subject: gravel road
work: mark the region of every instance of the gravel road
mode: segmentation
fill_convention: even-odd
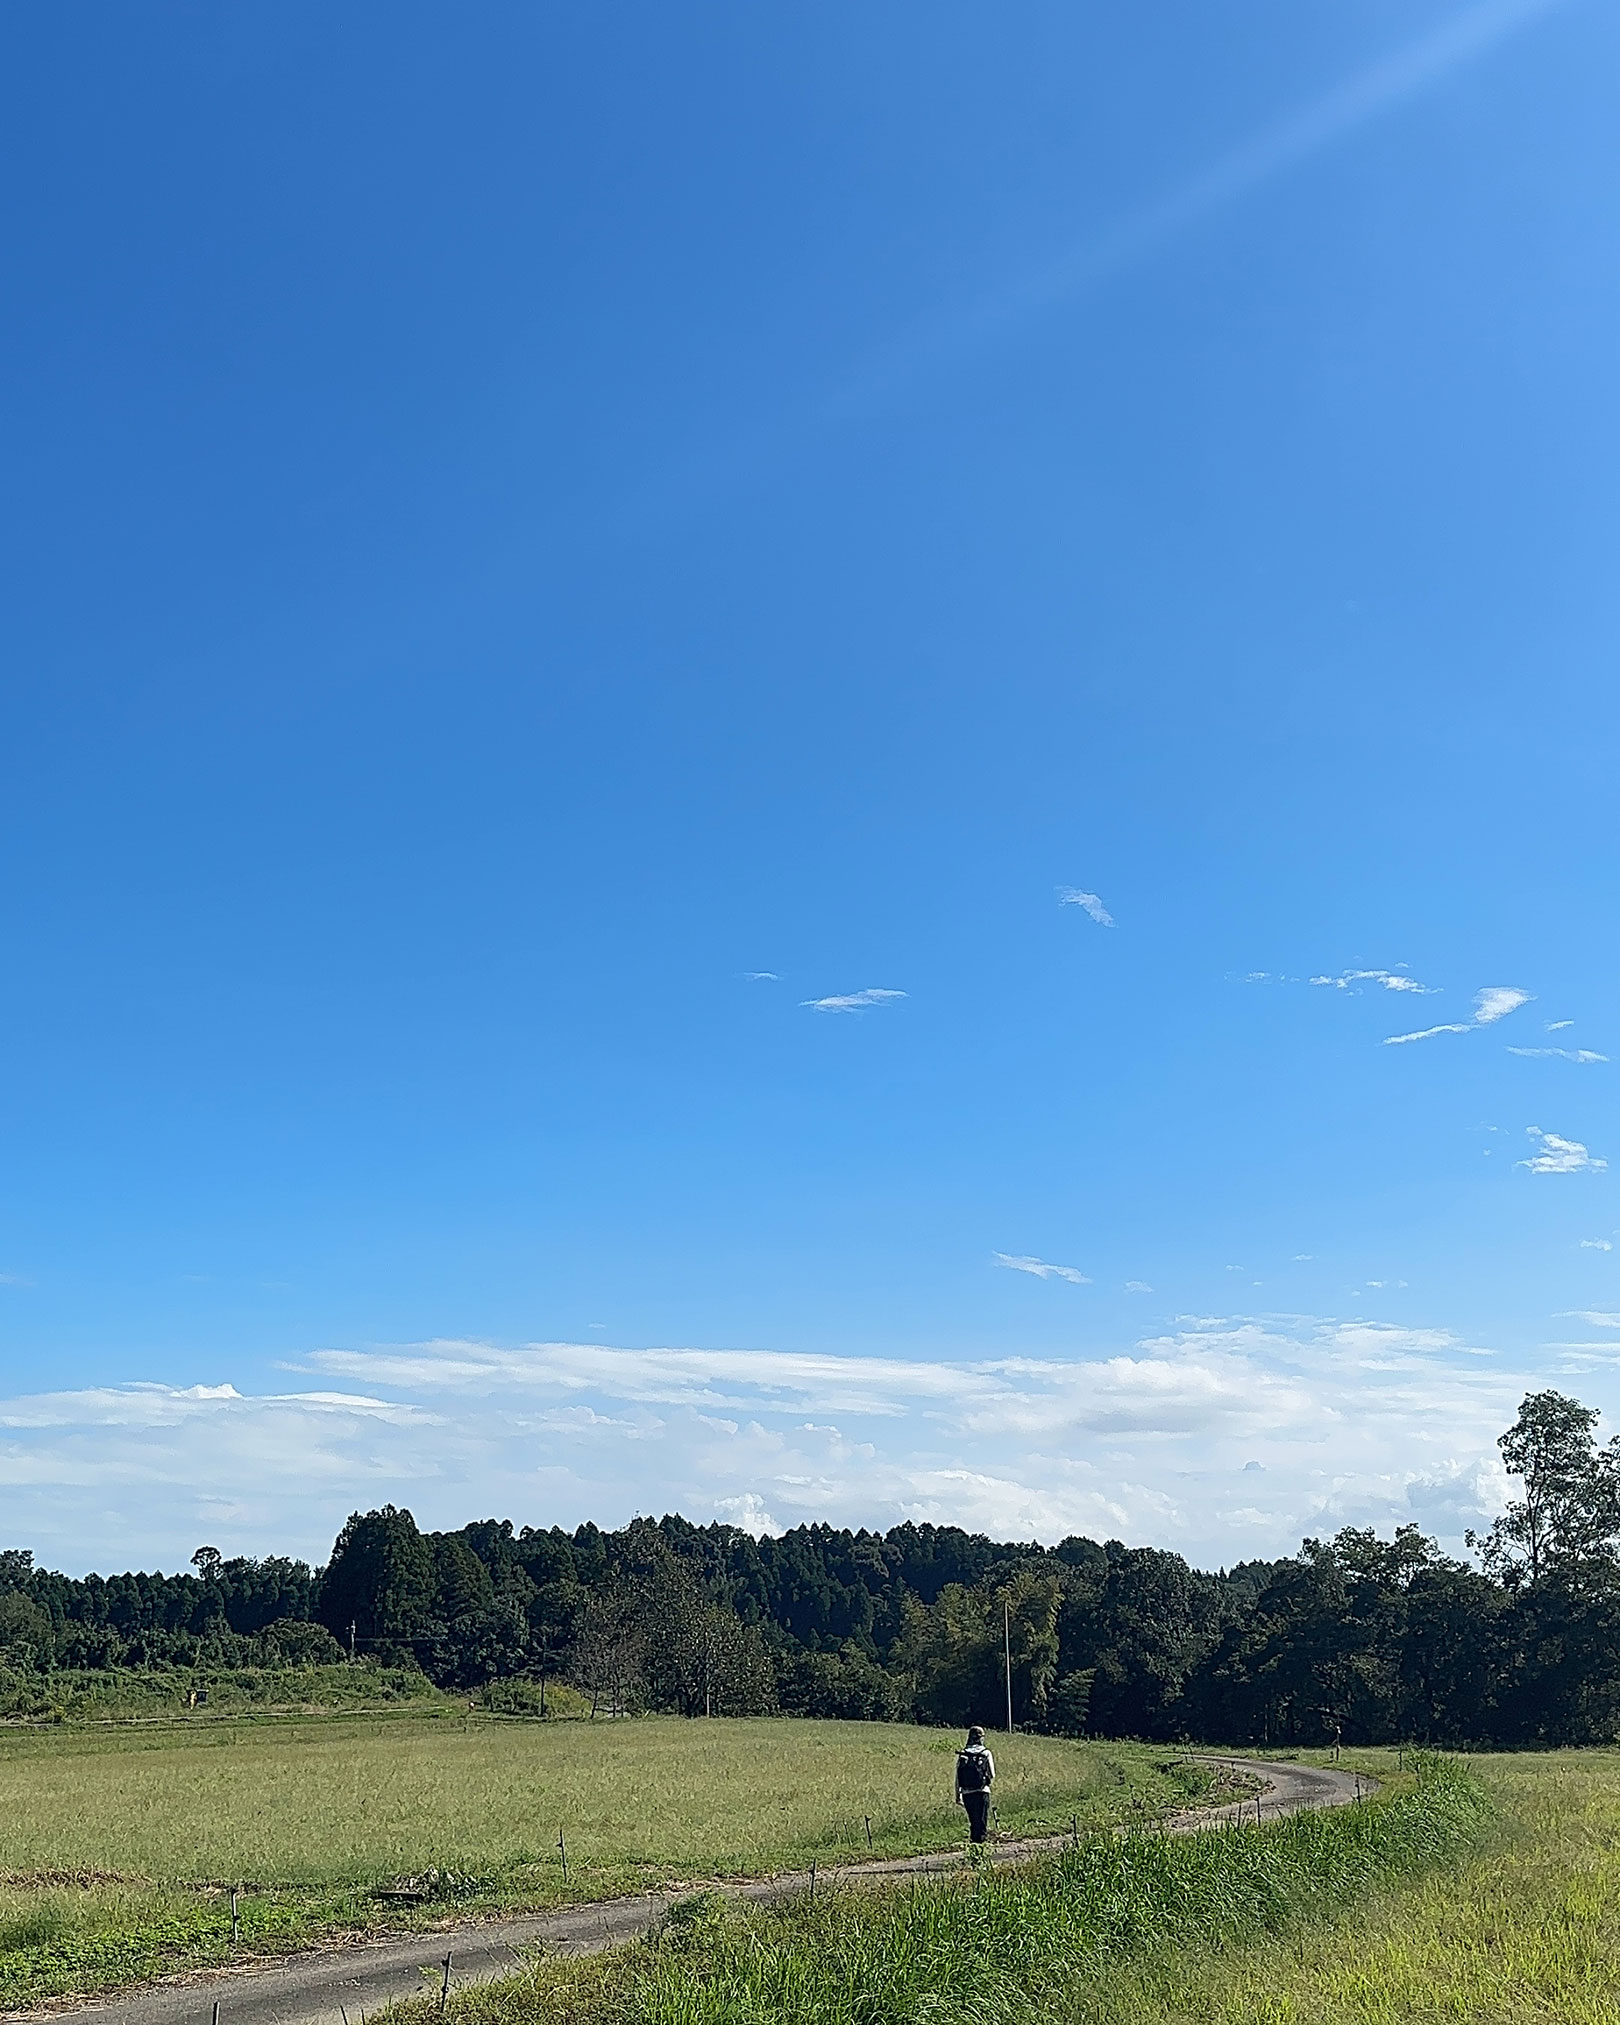
[[[521,1966],[521,1950],[539,1941],[557,1953],[587,1953],[615,1945],[648,1930],[689,1887],[545,1913],[445,1928],[435,1933],[383,1937],[160,1983],[66,2009],[4,2014],[9,2019],[70,2017],[87,2025],[211,2025],[216,2002],[220,2025],[341,2025],[345,2011],[350,2025],[386,2003],[435,1987],[449,1953],[453,1984],[496,1978]],[[1166,1824],[1172,1833],[1189,1833],[1221,1821],[1261,1819],[1351,1802],[1376,1782],[1337,1770],[1296,1764],[1209,1758],[1263,1785],[1256,1798],[1181,1814]],[[821,1874],[840,1881],[934,1873],[963,1862],[962,1851],[856,1864]],[[790,1896],[809,1888],[807,1873],[713,1886],[738,1897],[762,1901]],[[1056,1845],[1044,1839],[997,1844],[991,1854],[997,1863],[1013,1863]]]

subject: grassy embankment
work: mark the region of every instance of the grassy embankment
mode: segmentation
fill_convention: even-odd
[[[1320,1929],[1285,1933],[1231,1957],[1206,1958],[1192,1967],[1160,1960],[1112,1987],[1107,2003],[1079,2016],[1100,2025],[1371,2025],[1432,2025],[1464,2019],[1478,2025],[1620,2025],[1620,1752],[1592,1751],[1475,1758],[1470,1768],[1495,1805],[1496,1818],[1483,1846],[1460,1866],[1447,1865],[1396,1894],[1375,1896],[1347,1919]],[[1375,1753],[1355,1760],[1378,1770]]]
[[[360,1665],[246,1668],[52,1670],[50,1674],[19,1673],[0,1666],[0,1718],[39,1723],[185,1721],[201,1723],[230,1716],[363,1709],[454,1707],[459,1712],[467,1707],[467,1696],[453,1698],[438,1690],[417,1670]],[[193,1707],[187,1697],[200,1690],[207,1699],[202,1707]]]
[[[868,1817],[877,1854],[944,1848],[962,1839],[961,1816],[949,1800],[956,1736],[912,1727],[789,1721],[534,1723],[403,1710],[388,1716],[0,1732],[0,2009],[57,1992],[104,1987],[171,1969],[298,1945],[324,1932],[617,1895],[667,1881],[754,1874],[866,1854]],[[1006,1832],[1103,1825],[1186,1803],[1203,1776],[1146,1749],[1020,1737],[998,1748],[1000,1822]],[[379,1886],[437,1870],[434,1897],[417,1904],[377,1899]],[[236,1948],[223,1887],[245,1883]],[[557,1834],[566,1835],[570,1877],[563,1882]]]
[[[1183,1838],[1095,1835],[1070,1852],[1010,1871],[960,1875],[897,1889],[844,1888],[776,1907],[745,1907],[709,1895],[678,1906],[657,1938],[593,1962],[538,1962],[526,1976],[456,1996],[453,2025],[923,2025],[1011,2025],[1011,2021],[1126,2021],[1148,2017],[1209,2018],[1209,2000],[1255,1940],[1276,1933],[1308,1934],[1352,1904],[1444,1865],[1452,1872],[1478,1837],[1491,1808],[1482,1788],[1459,1767],[1431,1760],[1419,1778],[1395,1781],[1381,1800],[1267,1826],[1219,1829]],[[1155,1989],[1188,1991],[1203,1978],[1193,2008],[1154,2012]]]

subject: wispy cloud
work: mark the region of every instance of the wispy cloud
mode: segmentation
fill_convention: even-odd
[[[1017,1256],[996,1252],[992,1255],[1003,1266],[1044,1279],[1058,1278],[1076,1285],[1090,1285],[1090,1279],[1076,1268],[1049,1263],[1033,1256]]]
[[[1476,996],[1474,1017],[1475,1023],[1482,1026],[1495,1023],[1533,1000],[1533,994],[1514,987],[1488,987],[1480,990]]]
[[[1506,1051],[1518,1056],[1530,1058],[1556,1058],[1580,1064],[1596,1064],[1607,1063],[1610,1059],[1605,1055],[1595,1051],[1581,1049],[1577,1050],[1557,1047],[1524,1047],[1508,1045]]]
[[[765,970],[755,970],[742,973],[743,978],[747,981],[779,981],[779,974]]]
[[[904,999],[907,995],[904,991],[885,988],[866,988],[853,993],[829,996],[800,1002],[803,1006],[828,1013],[852,1013]]]
[[[1531,1126],[1525,1128],[1536,1147],[1536,1152],[1516,1164],[1538,1174],[1558,1174],[1604,1170],[1607,1166],[1607,1160],[1591,1155],[1584,1144]]]
[[[1580,1310],[1582,1311],[1564,1311],[1568,1317],[1581,1320],[1594,1327],[1620,1330],[1620,1314],[1602,1311]]]
[[[1155,1290],[1150,1284],[1137,1280],[1127,1280],[1124,1290],[1128,1293],[1151,1293]]]
[[[1309,981],[1313,986],[1334,988],[1342,991],[1353,992],[1366,982],[1376,984],[1389,991],[1432,995],[1439,989],[1425,985],[1411,977],[1401,967],[1393,970],[1379,968],[1350,970],[1334,975],[1314,976]]]
[[[1613,1251],[1613,1243],[1608,1239],[1602,1238],[1588,1239],[1579,1240],[1579,1247],[1585,1249],[1594,1249],[1605,1252]]]
[[[1113,918],[1097,894],[1072,887],[1058,887],[1057,892],[1059,905],[1080,907],[1099,926],[1110,927],[1116,925]]]
[[[1564,1030],[1573,1026],[1575,1022],[1571,1019],[1546,1022],[1543,1029],[1548,1032],[1554,1032]]]
[[[1401,1045],[1445,1034],[1457,1033],[1464,1034],[1497,1022],[1531,1000],[1532,995],[1517,988],[1507,987],[1486,987],[1477,992],[1473,1018],[1469,1022],[1440,1024],[1421,1030],[1386,1037],[1383,1045]]]
[[[1464,1034],[1473,1030],[1470,1023],[1446,1023],[1415,1031],[1386,1037],[1383,1045],[1402,1045],[1443,1034],[1454,1033]]]

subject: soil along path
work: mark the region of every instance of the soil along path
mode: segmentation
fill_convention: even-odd
[[[11,2018],[72,2016],[88,2025],[210,2025],[217,2003],[219,2025],[343,2025],[360,2025],[360,2015],[437,1986],[448,1954],[452,1984],[492,1980],[521,1968],[521,1951],[539,1942],[557,1953],[590,1953],[614,1946],[648,1931],[671,1905],[699,1886],[690,1885],[627,1898],[401,1937],[389,1936],[156,1985],[75,2006],[8,2014]],[[1182,1835],[1223,1822],[1256,1821],[1352,1802],[1378,1782],[1337,1769],[1208,1756],[1203,1760],[1253,1780],[1261,1789],[1255,1797],[1172,1816],[1163,1826]],[[943,1872],[964,1862],[963,1850],[854,1864],[819,1873],[821,1881],[844,1882]],[[766,1879],[701,1886],[758,1902],[790,1897],[809,1889],[809,1873],[787,1873]],[[993,1863],[1014,1863],[1067,1843],[1063,1837],[1001,1842],[989,1850]]]

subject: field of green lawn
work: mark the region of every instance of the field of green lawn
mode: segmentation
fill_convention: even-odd
[[[784,1720],[539,1722],[403,1710],[398,1713],[273,1721],[0,1730],[0,2008],[50,1993],[107,1986],[172,1968],[295,1945],[321,1932],[611,1896],[668,1881],[746,1875],[866,1854],[890,1854],[944,1848],[962,1840],[962,1816],[950,1796],[957,1734],[905,1726]],[[1099,1826],[1185,1804],[1204,1775],[1149,1749],[1018,1736],[997,1740],[999,1828],[1008,1833]],[[377,1897],[379,1888],[426,1877],[434,1895],[420,1902]],[[233,1946],[227,1889],[243,1885]]]

